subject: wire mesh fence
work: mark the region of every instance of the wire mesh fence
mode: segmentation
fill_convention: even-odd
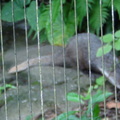
[[[120,38],[119,11],[120,5],[118,0],[97,0],[99,1],[91,0],[35,0],[7,0],[9,1],[2,0],[0,6],[0,36],[1,42],[0,60],[1,64],[0,71],[1,71],[0,78],[0,120],[77,120],[98,120],[103,119],[118,120],[120,117],[120,101],[119,97],[120,81],[120,66],[119,62]]]

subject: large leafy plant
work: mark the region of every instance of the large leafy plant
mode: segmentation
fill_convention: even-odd
[[[118,31],[116,31],[114,35],[114,36],[111,34],[107,34],[100,38],[104,44],[103,46],[98,49],[96,56],[99,57],[100,57],[108,53],[113,49],[117,51],[120,51],[120,30]]]
[[[76,12],[77,17],[76,20],[76,24],[79,32],[83,31],[87,31],[86,14],[86,4],[85,0],[76,0],[76,8],[74,8],[74,0],[69,0],[71,1],[66,0],[52,0],[51,6],[48,2],[48,4],[45,4],[45,2],[41,2],[38,8],[38,24],[40,35],[40,40],[41,42],[47,39],[52,44],[59,45],[63,45],[63,43],[62,39],[63,39],[65,44],[67,43],[69,38],[75,34],[75,10]],[[37,21],[36,16],[37,18],[36,5],[36,1],[30,0],[14,0],[13,2],[13,15],[12,13],[12,5],[11,1],[6,3],[2,6],[2,20],[10,22],[13,22],[12,15],[14,16],[14,22],[16,22],[24,19],[25,15],[30,26],[31,26],[31,30],[29,31],[37,31]],[[100,21],[101,19],[103,25],[107,23],[111,19],[107,19],[111,17],[109,13],[110,13],[111,7],[111,0],[102,0],[102,18],[100,19],[100,7],[99,0],[88,0],[88,5],[90,22],[90,30],[91,32],[99,34],[100,26]],[[118,0],[114,0],[114,9],[119,16],[120,18],[120,1]],[[63,15],[61,15],[61,1],[62,1]],[[25,10],[24,12],[24,8],[26,8]],[[52,15],[49,14],[52,13]]]
[[[55,119],[60,120],[91,120],[91,117],[93,118],[92,119],[95,120],[101,120],[102,118],[100,116],[100,108],[99,103],[104,101],[105,100],[110,96],[112,95],[112,93],[107,91],[103,92],[105,91],[100,90],[101,88],[104,84],[105,80],[103,76],[102,76],[98,78],[97,77],[95,85],[90,87],[88,87],[87,93],[83,95],[82,94],[78,94],[73,92],[68,93],[66,97],[67,101],[70,101],[76,103],[80,103],[82,105],[86,105],[87,102],[86,110],[83,111],[83,108],[81,112],[81,108],[80,110],[68,111],[57,116],[56,118],[52,119],[53,120],[57,120]],[[34,117],[30,116],[28,116],[27,115],[26,120],[30,120]],[[76,116],[76,112],[78,114],[79,112],[82,113],[80,117]],[[93,92],[95,92],[93,96],[91,93]],[[92,111],[93,115],[93,116],[91,116],[91,113]],[[40,118],[40,120],[43,119],[45,118]]]
[[[80,111],[84,113],[79,117],[79,118],[74,115],[78,112],[81,112],[79,111],[68,111],[67,113],[63,113],[56,117],[58,118],[55,119],[64,120],[80,120],[78,119],[85,120],[91,120],[91,111],[93,114],[92,119],[95,120],[101,120],[100,114],[100,110],[99,103],[102,102],[110,96],[112,95],[112,93],[107,91],[103,92],[105,91],[100,90],[100,87],[103,86],[103,85],[105,81],[104,77],[102,76],[96,79],[96,84],[93,86],[89,87],[87,92],[84,96],[80,94],[80,95],[76,93],[72,92],[68,93],[67,96],[67,100],[69,101],[76,102],[80,102],[78,103],[83,104],[87,101],[88,101],[87,108],[87,110],[83,112],[84,111]],[[93,96],[92,93],[91,95],[92,91],[96,91],[96,92]]]

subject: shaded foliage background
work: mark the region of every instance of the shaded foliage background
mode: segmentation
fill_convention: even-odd
[[[85,0],[76,0],[76,9],[74,6],[74,0],[52,0],[51,7],[52,5],[52,18],[50,18],[50,7],[49,0],[38,0],[38,24],[40,35],[40,41],[43,42],[46,40],[48,40],[50,44],[59,45],[63,45],[62,38],[64,35],[64,40],[65,44],[67,44],[70,37],[74,35],[75,33],[75,10],[77,15],[76,17],[77,31],[78,33],[83,32],[87,32],[86,2]],[[37,31],[37,23],[36,16],[37,18],[36,5],[36,1],[32,0],[21,0],[14,0],[13,3],[14,18],[13,20],[12,17],[12,2],[10,1],[7,2],[4,0],[2,6],[2,20],[4,21],[11,22],[14,20],[14,22],[21,21],[19,20],[24,20],[25,15],[26,14],[27,21],[31,28],[29,32],[29,37],[33,31]],[[101,25],[100,24],[100,20],[102,20],[102,25],[104,34],[111,33],[112,33],[112,26],[111,5],[111,0],[102,0],[102,8],[101,10],[102,14],[102,18],[100,18],[100,0],[88,0],[89,18],[90,33],[91,32],[100,35],[100,29]],[[119,29],[120,27],[119,23],[120,21],[120,1],[118,0],[114,0],[114,8],[115,26],[115,31]],[[63,14],[61,14],[61,3],[62,1]],[[51,35],[51,33],[51,26],[53,31]],[[25,14],[24,13],[24,5],[25,7]],[[64,34],[63,36],[63,32],[64,30]],[[63,22],[62,20],[63,17]],[[52,24],[51,22],[52,19]],[[36,38],[36,33],[35,36]]]

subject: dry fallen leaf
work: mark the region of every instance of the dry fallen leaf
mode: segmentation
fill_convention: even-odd
[[[120,102],[117,102],[117,103],[114,101],[109,101],[111,102],[107,102],[106,107],[109,109],[113,108],[117,108],[120,109]]]
[[[111,120],[108,118],[104,118],[101,120]]]

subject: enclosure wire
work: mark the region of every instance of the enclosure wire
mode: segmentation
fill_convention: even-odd
[[[89,11],[88,4],[88,0],[86,0],[86,6],[87,20],[87,26],[88,40],[88,56],[89,62],[88,60],[89,64],[89,75],[90,87],[90,89],[92,85],[91,74],[91,52],[90,48],[91,50],[90,45],[90,37],[89,33],[90,35],[89,21]],[[90,92],[90,96],[91,110],[91,120],[93,120],[93,111],[92,102],[93,104],[92,95],[92,89]]]
[[[41,104],[42,118],[42,120],[44,120],[44,110],[43,97],[43,83],[42,79],[43,81],[42,76],[42,72],[41,74],[42,70],[41,67],[41,63],[40,59],[39,58],[39,72],[40,84],[40,92]],[[40,47],[41,49],[40,44],[40,37],[39,30],[40,32],[39,24],[38,20],[39,22],[38,15],[38,1],[36,0],[36,16],[37,22],[36,20],[37,24],[37,34],[38,48],[38,57],[40,58],[41,57],[41,56]]]
[[[8,112],[7,99],[6,86],[5,73],[5,69],[4,56],[4,52],[3,39],[3,35],[1,34],[3,34],[2,30],[2,26],[1,15],[1,4],[0,6],[0,30],[1,44],[1,50],[2,56],[1,54],[2,58],[2,75],[3,79],[4,91],[4,95],[5,109],[5,116],[6,120],[8,120]]]
[[[14,59],[15,57],[14,61],[15,59],[16,73],[16,80],[17,92],[17,96],[18,108],[18,112],[19,118],[18,116],[19,120],[21,120],[21,116],[20,113],[21,115],[20,106],[19,92],[19,87],[18,78],[17,65],[17,55],[16,42],[15,29],[14,16],[14,7],[13,0],[11,0],[12,10],[12,17],[13,31],[13,35],[14,49]]]
[[[63,60],[64,74],[65,88],[65,97],[67,96],[67,83],[66,72],[66,68],[65,55],[65,47],[64,34],[64,25],[63,12],[63,5],[62,7],[63,2],[64,1],[60,0],[61,14],[61,21],[62,33],[62,37],[63,51]],[[68,113],[67,115],[68,111],[68,101],[65,99],[66,101],[65,100],[66,112],[66,119],[68,119]]]
[[[53,69],[53,80],[54,84],[53,82],[54,86],[54,95],[55,109],[55,113],[57,116],[57,100],[56,91],[56,87],[55,82],[56,84],[56,77],[55,79],[56,75],[55,77],[55,71],[54,58],[54,45],[53,32],[53,27],[52,14],[52,2],[53,1],[49,0],[50,11],[49,16],[50,14],[49,18],[50,16],[50,25],[51,31],[50,29],[52,42],[51,48],[52,46],[52,61],[53,65],[52,63]],[[58,117],[54,118],[57,119],[57,118]]]
[[[105,72],[104,63],[104,55],[102,55],[102,74],[104,81],[103,85],[104,99],[104,117],[106,120],[106,101],[105,96],[106,92],[105,83],[105,79],[104,70]],[[99,2],[100,6],[100,31],[102,39],[103,39],[103,34],[102,21],[102,0],[99,1],[100,3]],[[101,39],[102,52],[104,53],[103,45],[103,41]]]
[[[76,41],[76,52],[77,66],[77,76],[78,88],[79,102],[80,100],[79,104],[80,112],[79,111],[80,120],[81,120],[81,114],[82,116],[81,112],[82,110],[81,109],[81,105],[80,92],[81,94],[80,89],[80,76],[79,63],[79,59],[78,46],[78,41],[77,28],[77,19],[76,6],[76,0],[74,0],[74,13],[75,27],[75,35],[76,39],[75,37]]]
[[[27,27],[27,23],[26,12],[26,0],[24,0],[24,15],[25,29],[25,34],[26,48],[27,62],[28,68],[28,72],[27,70],[28,74],[28,88],[29,86],[28,90],[29,88],[29,93],[28,94],[29,100],[30,112],[31,116],[33,116],[32,105],[32,101],[31,88],[31,83],[30,74],[29,61],[29,52],[28,39]]]
[[[111,10],[112,14],[112,27],[113,41],[113,54],[114,68],[114,72],[115,86],[115,96],[116,110],[115,108],[116,114],[116,120],[118,119],[118,112],[117,107],[118,109],[117,104],[117,89],[116,84],[117,86],[116,73],[116,63],[115,50],[115,35],[114,22],[114,5],[113,0],[111,0],[111,6],[112,12]]]

